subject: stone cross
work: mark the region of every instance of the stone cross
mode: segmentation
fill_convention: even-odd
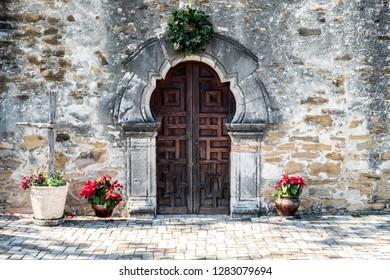
[[[55,129],[60,126],[56,123],[56,117],[57,97],[57,93],[53,91],[50,91],[49,96],[49,122],[47,123],[18,122],[15,126],[22,127],[33,127],[43,129],[48,129],[48,143],[49,147],[48,168],[48,173],[51,178],[54,173],[55,147],[54,149],[56,139],[55,138]]]

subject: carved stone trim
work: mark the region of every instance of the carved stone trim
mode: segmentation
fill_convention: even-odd
[[[127,178],[128,186],[127,190],[129,199],[127,206],[130,217],[153,218],[156,214],[156,161],[156,130],[160,124],[158,123],[128,123],[123,125],[127,139]]]
[[[197,61],[207,64],[215,70],[222,82],[229,82],[236,104],[236,112],[230,124],[226,124],[231,140],[231,209],[232,217],[252,216],[260,213],[260,174],[261,138],[268,124],[273,122],[270,98],[257,70],[258,66],[258,61],[255,55],[235,40],[218,34],[214,34],[211,42],[203,53],[187,55],[179,54],[173,50],[169,42],[164,38],[155,38],[148,41],[137,50],[123,65],[125,72],[122,81],[118,84],[117,98],[114,113],[116,120],[121,124],[128,139],[128,177],[130,197],[128,207],[130,215],[156,215],[156,131],[159,125],[153,117],[150,107],[150,100],[158,79],[163,79],[171,68],[180,63],[190,61]]]

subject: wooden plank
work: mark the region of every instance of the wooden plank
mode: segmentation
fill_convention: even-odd
[[[200,97],[201,93],[200,92],[199,82],[200,68],[198,63],[192,63],[191,65],[193,70],[192,77],[192,106],[193,110],[192,121],[192,131],[191,129],[193,143],[192,148],[193,157],[192,174],[192,193],[193,197],[192,200],[193,206],[193,210],[195,213],[199,213],[200,205],[200,189],[199,182],[201,174],[199,168],[199,160],[200,156],[199,149],[199,119]]]

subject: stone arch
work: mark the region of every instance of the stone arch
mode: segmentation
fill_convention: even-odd
[[[270,99],[257,71],[258,67],[258,61],[255,55],[239,43],[231,39],[214,33],[210,44],[206,50],[199,54],[185,55],[175,52],[165,38],[155,38],[148,41],[139,48],[128,60],[124,61],[123,66],[125,73],[118,86],[114,114],[114,118],[123,128],[127,144],[127,189],[128,203],[127,208],[130,216],[145,217],[155,217],[157,208],[156,195],[156,130],[159,125],[153,118],[150,107],[151,96],[156,86],[156,81],[165,78],[170,68],[182,62],[195,61],[205,63],[214,69],[222,82],[229,82],[236,104],[236,112],[230,124],[226,124],[231,139],[230,190],[230,211],[232,217],[257,216],[262,212],[262,199],[260,195],[261,180],[260,175],[260,167],[261,138],[264,130],[272,120]]]
[[[165,78],[168,71],[174,66],[182,62],[191,61],[198,61],[207,64],[215,70],[222,82],[230,82],[230,88],[236,100],[237,108],[235,116],[231,123],[248,123],[269,124],[272,120],[269,96],[257,72],[258,64],[257,57],[239,43],[229,38],[216,34],[212,38],[211,43],[203,53],[190,55],[185,55],[175,52],[164,38],[160,39],[156,38],[150,40],[143,45],[127,60],[123,64],[126,71],[119,85],[118,95],[115,111],[115,118],[120,124],[149,122],[154,122],[150,110],[149,101],[156,84],[156,80]]]

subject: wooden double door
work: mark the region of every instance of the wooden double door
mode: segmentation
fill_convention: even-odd
[[[156,120],[161,123],[156,140],[157,170],[157,213],[162,214],[229,214],[230,204],[230,141],[225,124],[232,119],[235,108],[235,102],[228,83],[221,83],[217,75],[213,69],[201,63],[187,62],[178,65],[170,70],[164,80],[159,80],[151,99],[151,109]]]

